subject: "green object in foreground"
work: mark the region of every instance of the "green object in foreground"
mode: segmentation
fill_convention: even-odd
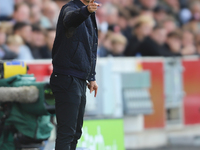
[[[96,150],[125,150],[124,145],[124,135],[123,120],[121,119],[111,119],[109,120],[86,120],[84,123],[82,138],[79,140],[78,147],[81,147]]]
[[[15,150],[14,139],[14,132],[7,127],[13,126],[11,127],[17,130],[17,132],[18,132],[26,136],[35,140],[45,140],[49,138],[53,127],[52,123],[50,121],[50,116],[51,116],[46,109],[44,103],[45,98],[44,97],[44,92],[45,88],[44,87],[46,83],[40,82],[36,82],[35,77],[32,75],[18,75],[7,79],[1,79],[0,82],[0,87],[12,87],[31,86],[35,86],[38,88],[39,92],[39,97],[37,101],[33,103],[24,103],[12,102],[12,106],[10,111],[10,115],[8,117],[5,121],[4,129],[8,128],[6,129],[8,130],[3,130],[2,134],[0,136],[0,150]],[[0,119],[4,116],[4,112],[0,111]]]

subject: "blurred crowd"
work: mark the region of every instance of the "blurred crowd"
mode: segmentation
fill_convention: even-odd
[[[98,52],[98,57],[117,56],[173,56],[196,55],[200,55],[200,0],[96,0],[96,2],[103,4],[98,9],[96,13],[98,28],[99,41]],[[24,60],[43,59],[47,59],[51,58],[51,52],[56,34],[56,24],[60,9],[68,0],[52,1],[54,0],[0,0],[0,59],[19,59]]]

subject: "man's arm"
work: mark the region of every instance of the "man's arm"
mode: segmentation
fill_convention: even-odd
[[[82,22],[86,20],[91,13],[88,11],[87,6],[83,6],[83,7],[77,9],[77,8],[71,6],[67,6],[64,10],[63,16],[64,14],[63,20],[63,24],[64,24],[66,28],[70,28],[72,27],[77,28]]]
[[[67,6],[64,10],[64,15],[63,13],[64,17],[63,22],[66,28],[71,28],[69,27],[77,28],[82,22],[86,20],[91,13],[95,12],[100,5],[100,4],[95,3],[94,0],[93,0],[86,6],[82,6],[84,7],[78,8],[78,9],[72,6]]]

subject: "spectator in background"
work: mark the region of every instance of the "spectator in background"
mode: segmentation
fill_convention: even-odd
[[[6,42],[6,32],[0,25],[0,59],[7,60],[14,59],[18,56],[14,53],[7,47]]]
[[[59,8],[57,4],[53,1],[49,1],[45,2],[42,8],[43,13],[46,18],[48,18],[49,22],[50,20],[51,26],[51,27],[55,28],[57,23],[59,12]]]
[[[23,41],[21,37],[18,35],[11,35],[8,37],[7,44],[8,46],[11,51],[13,52],[19,57],[20,50],[20,46],[24,45],[23,44]]]
[[[50,54],[47,46],[46,45],[46,39],[45,34],[42,28],[38,26],[33,26],[32,29],[32,35],[31,50],[33,57],[36,59],[50,58]]]
[[[31,24],[42,26],[44,28],[50,28],[52,26],[50,21],[46,17],[42,15],[41,9],[38,5],[34,5],[31,7],[31,11],[30,20]]]
[[[27,1],[30,6],[31,11],[31,15],[30,18],[31,24],[38,25],[44,28],[51,28],[52,26],[52,24],[48,18],[43,15],[42,10],[42,2],[45,3],[45,1],[43,0],[44,1],[40,0],[30,0],[28,1]]]
[[[119,56],[123,56],[123,54],[127,44],[127,39],[122,34],[118,33],[114,33],[111,38],[111,48],[112,46],[110,53],[107,55],[116,56],[114,57]]]
[[[176,54],[180,54],[181,52],[182,45],[182,41],[180,40],[182,40],[181,33],[178,31],[174,31],[176,32],[172,32],[168,34],[165,46],[166,48],[167,49],[171,52]]]
[[[106,13],[107,17],[106,16],[107,20],[106,18],[108,25],[108,29],[115,32],[120,32],[120,29],[118,25],[117,26],[118,19],[118,15],[119,13],[117,7],[111,4],[108,3],[104,5],[105,9],[106,9]]]
[[[14,25],[13,30],[13,34],[16,35],[20,36],[22,39],[24,44],[19,48],[23,49],[20,51],[24,52],[24,50],[27,56],[25,56],[28,61],[28,59],[29,57],[31,61],[33,58],[32,53],[31,55],[31,50],[32,34],[32,28],[30,24],[25,22],[18,22]]]
[[[195,42],[193,33],[187,30],[186,30],[182,32],[182,46],[183,44],[182,53],[184,53],[186,55],[194,55],[196,52]]]
[[[162,26],[166,29],[167,33],[168,34],[172,32],[176,31],[177,27],[177,25],[174,18],[172,17],[168,17],[164,20],[163,21],[162,23],[161,21]]]
[[[138,48],[137,52],[141,55],[144,56],[175,56],[177,55],[171,52],[167,49],[164,46],[167,37],[167,33],[166,29],[162,26],[155,26],[152,33],[151,33],[150,37],[146,38],[140,45]]]
[[[109,55],[109,54],[112,50],[112,44],[111,39],[114,33],[112,31],[108,31],[106,35],[104,40],[100,41],[103,43],[101,44],[100,44],[97,52],[98,56],[103,57],[105,57]]]
[[[135,4],[134,6],[134,1],[136,0],[121,0],[119,5],[118,5],[120,13],[121,12],[123,13],[121,14],[127,15],[125,16],[130,15],[129,17],[132,17],[130,16],[134,17],[138,15],[140,10],[139,7],[138,8]]]
[[[20,4],[16,4],[14,8],[14,11],[13,18],[15,22],[25,22],[29,23],[30,22],[29,18],[30,20],[30,10],[29,6],[25,3],[18,3]]]
[[[35,5],[33,5],[30,9],[30,13],[31,11],[30,16],[30,23],[36,25],[40,25],[41,18],[42,14],[39,6]]]
[[[31,48],[32,36],[32,28],[30,24],[25,22],[18,22],[14,25],[13,30],[14,34],[21,36],[26,46],[29,46],[27,47]]]
[[[48,30],[47,28],[46,35],[46,40],[47,46],[46,44],[47,48],[47,53],[46,57],[43,58],[51,58],[51,54],[53,46],[54,41],[56,34],[56,30],[53,28],[49,28]]]
[[[194,37],[193,33],[188,30],[184,30],[182,33],[182,43],[183,47],[191,46],[192,45],[193,47],[194,43]]]
[[[119,13],[118,24],[121,29],[122,34],[125,35],[128,40],[130,40],[131,36],[131,32],[133,27],[134,27],[137,17],[140,13],[140,8],[135,5],[134,4],[134,0],[124,0],[126,1],[121,1],[119,5],[118,4]]]
[[[177,54],[186,55],[191,55],[196,53],[196,49],[194,45],[193,38],[194,38],[191,32],[187,31],[184,31],[181,36],[181,34],[180,31],[175,31],[177,32],[172,32],[168,34],[168,38],[167,38],[165,47],[168,49],[173,53],[179,55]]]
[[[127,16],[124,14],[119,13],[118,21],[118,25],[122,34],[128,39],[130,39],[132,35],[132,33],[131,35],[132,30],[129,26],[128,24],[129,16]]]
[[[106,33],[108,30],[107,15],[107,11],[105,7],[103,6],[99,8],[96,12],[96,18],[99,31],[100,30],[101,30],[102,34],[106,34]]]
[[[177,22],[179,22],[180,18],[179,18],[181,11],[181,7],[179,1],[180,0],[165,0],[161,1],[163,2],[162,6],[163,4],[167,9],[168,10],[170,15],[174,17]]]
[[[17,55],[16,59],[21,60],[32,60],[33,58],[30,52],[23,44],[23,39],[18,35],[11,35],[8,37],[7,44],[10,50],[16,54]]]
[[[168,15],[168,11],[166,7],[161,5],[158,5],[154,10],[154,18],[157,24],[161,24],[160,23],[167,19]]]
[[[101,47],[98,53],[100,57],[115,56],[115,57],[118,56],[123,56],[123,54],[127,44],[127,39],[120,33],[115,33],[110,31],[110,33],[109,31],[106,37],[106,41],[105,39],[103,47]]]
[[[104,46],[102,45],[108,31],[107,15],[107,11],[105,7],[103,6],[99,8],[96,12],[96,18],[98,30],[98,52],[100,47],[101,48]]]
[[[125,56],[135,56],[137,52],[138,47],[145,38],[150,35],[155,24],[153,18],[152,18],[148,16],[140,16],[137,20],[137,22],[135,26],[133,31],[133,35],[131,39],[128,42],[128,44],[124,53]]]

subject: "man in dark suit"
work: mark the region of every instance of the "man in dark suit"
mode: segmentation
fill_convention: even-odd
[[[97,32],[97,27],[95,17],[95,12],[100,5],[94,2],[94,0],[73,0],[68,3],[62,7],[59,17],[57,25],[56,37],[54,43],[52,52],[53,64],[53,72],[51,76],[50,82],[55,98],[56,103],[57,131],[56,147],[55,150],[76,150],[77,140],[80,139],[82,133],[81,131],[83,123],[83,119],[86,101],[86,85],[90,89],[90,93],[91,92],[95,91],[95,96],[96,98],[98,86],[95,80],[95,70],[97,54],[98,37]],[[87,85],[86,80],[90,83]]]

